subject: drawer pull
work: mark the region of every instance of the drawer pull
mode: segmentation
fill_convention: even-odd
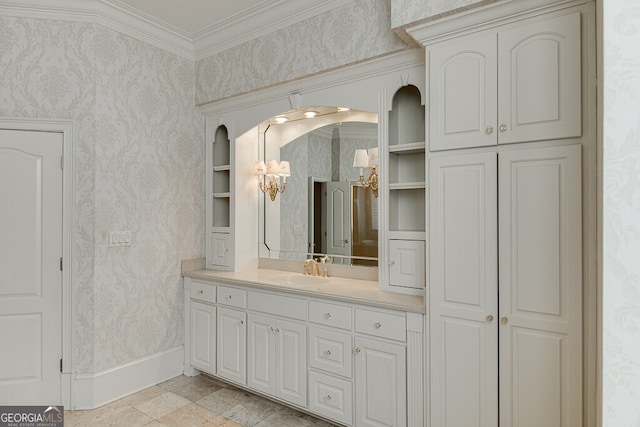
[[[376,322],[374,325],[374,326],[376,329],[380,329],[382,325],[380,322]]]
[[[331,395],[327,395],[326,397],[325,395],[325,401],[330,401],[332,400],[332,396]]]
[[[333,317],[332,316],[330,312],[326,312],[328,313],[325,313],[325,318],[329,319],[329,318]]]
[[[203,294],[205,292],[203,290],[199,290],[199,294]]]
[[[361,351],[362,350],[358,347],[357,347],[354,349],[354,353],[359,354]]]
[[[331,354],[332,354],[330,350],[328,350],[324,352],[324,356],[327,357],[331,356]]]
[[[227,299],[230,300],[232,299],[232,295],[228,294],[230,295],[227,295]]]

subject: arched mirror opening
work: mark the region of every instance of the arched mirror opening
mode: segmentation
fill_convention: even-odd
[[[258,174],[264,188],[273,181],[279,190],[274,198],[267,192],[260,195],[259,242],[261,257],[290,260],[301,260],[323,257],[334,264],[378,266],[378,210],[379,198],[373,196],[371,189],[364,188],[360,181],[361,169],[354,167],[355,150],[367,150],[378,147],[378,117],[376,113],[326,106],[319,106],[291,110],[270,118],[259,125],[259,156],[258,169],[264,167],[263,176]],[[268,174],[267,168],[286,168],[278,180],[275,173]]]

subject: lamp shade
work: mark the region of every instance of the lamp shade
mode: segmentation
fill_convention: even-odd
[[[256,161],[255,164],[255,174],[259,176],[264,175],[265,175],[266,171],[266,166],[264,161]]]
[[[278,175],[280,176],[287,177],[291,175],[290,166],[290,165],[289,161],[281,161],[279,165],[279,171]]]
[[[365,149],[356,149],[355,152],[353,164],[353,167],[362,168],[368,167],[369,163],[369,159],[368,157],[367,150]]]
[[[377,167],[378,165],[378,147],[374,147],[376,148],[372,148],[368,149],[368,166],[371,167]]]
[[[279,175],[279,164],[277,160],[268,160],[266,163],[266,175]]]

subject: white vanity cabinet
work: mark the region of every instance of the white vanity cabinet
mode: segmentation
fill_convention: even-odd
[[[188,334],[184,335],[189,338],[189,362],[192,366],[205,371],[214,373],[216,367],[215,363],[216,347],[215,331],[216,327],[215,286],[198,282],[192,282],[190,292],[186,293],[189,303],[188,318],[184,321],[188,328]]]
[[[499,29],[493,29],[427,46],[429,70],[429,149],[434,151],[530,141],[577,137],[581,135],[581,17],[579,11],[561,16],[535,18]]]
[[[242,385],[246,384],[246,333],[246,295],[246,291],[241,289],[219,285],[216,289],[217,313],[217,334],[216,338],[217,348],[216,359],[217,374],[221,377]]]
[[[422,427],[425,421],[424,366],[424,348],[422,298],[412,296],[392,297],[413,299],[421,305],[412,305],[417,312],[377,307],[308,295],[297,295],[288,290],[274,291],[271,286],[266,290],[218,282],[205,283],[185,276],[187,312],[197,314],[189,317],[202,320],[186,323],[185,374],[194,375],[199,370],[324,418],[344,426],[373,426]]]

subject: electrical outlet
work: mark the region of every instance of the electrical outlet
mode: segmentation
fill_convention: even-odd
[[[109,247],[131,247],[131,231],[109,231]]]

